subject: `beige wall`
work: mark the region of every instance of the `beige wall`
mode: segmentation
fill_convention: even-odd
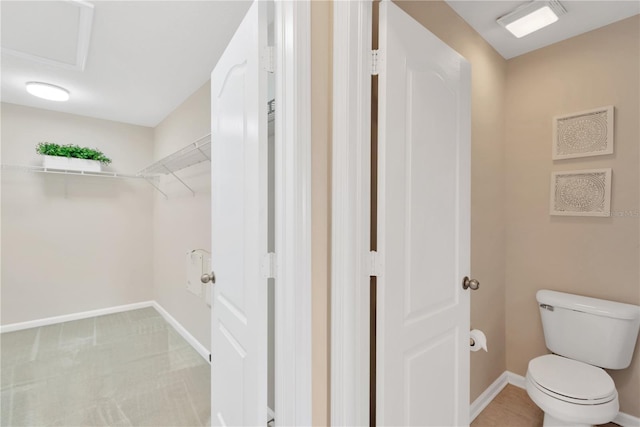
[[[472,71],[471,228],[471,275],[482,283],[480,290],[472,293],[471,308],[471,327],[483,330],[487,336],[489,352],[471,353],[471,401],[478,397],[506,368],[505,329],[505,260],[504,173],[505,169],[504,152],[503,118],[505,113],[506,61],[443,1],[395,1],[399,6],[438,37],[462,55],[471,63]]]
[[[34,173],[2,169],[2,325],[144,301],[152,299],[152,279],[149,273],[153,267],[151,250],[152,238],[152,196],[149,186],[140,180]],[[133,174],[148,164],[152,160],[153,130],[149,128],[2,103],[2,143],[3,165],[41,165],[41,157],[35,153],[35,145],[41,141],[97,147],[114,160],[108,170]]]
[[[330,196],[331,122],[332,82],[331,78],[332,68],[332,18],[333,10],[330,2],[314,1],[311,5],[311,43],[312,83],[311,87],[312,105],[312,279],[312,422],[314,426],[329,426],[329,336],[330,326],[329,321],[330,239],[330,217],[331,207]]]
[[[639,203],[639,173],[640,17],[631,18],[513,59],[508,62],[507,106],[505,119],[506,141],[507,249],[506,266],[507,294],[507,369],[524,376],[530,358],[547,353],[535,298],[536,291],[543,288],[636,304],[640,304],[638,217]],[[615,153],[611,155],[559,161],[551,161],[552,116],[606,106],[615,105]],[[598,168],[609,167],[613,169],[612,204],[613,218],[549,216],[549,183],[551,171]],[[631,368],[612,373],[620,394],[621,411],[640,417],[640,352],[637,347]],[[627,216],[617,216],[616,212],[632,212]]]
[[[161,188],[169,197],[165,199],[159,192],[154,192],[153,243],[154,267],[153,271],[154,299],[164,308],[204,346],[210,349],[210,309],[203,298],[195,295],[186,289],[186,253],[196,249],[211,250],[211,208],[210,161],[198,164],[175,173],[195,191],[195,197],[178,181],[171,176],[162,177],[160,184]],[[210,133],[210,83],[208,82],[187,99],[158,125],[154,131],[154,159],[158,160],[180,149]]]

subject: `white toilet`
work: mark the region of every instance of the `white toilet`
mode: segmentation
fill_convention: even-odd
[[[546,345],[554,354],[543,355],[530,361],[526,377],[526,389],[530,397],[544,412],[544,426],[589,426],[611,422],[619,412],[618,394],[612,379],[603,368],[612,369],[624,369],[630,365],[640,326],[640,307],[632,305],[541,289],[536,296],[540,310]]]

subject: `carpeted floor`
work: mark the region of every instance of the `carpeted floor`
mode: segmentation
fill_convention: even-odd
[[[1,382],[0,421],[2,426],[196,426],[208,425],[210,416],[210,366],[152,307],[136,310],[8,333],[0,334],[0,376]]]

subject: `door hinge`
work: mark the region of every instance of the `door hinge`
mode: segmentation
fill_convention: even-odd
[[[378,255],[377,251],[370,251],[369,254],[369,276],[373,276],[378,277],[380,276],[382,272],[380,256]]]
[[[262,267],[262,271],[263,277],[267,279],[276,278],[276,271],[277,263],[276,265],[277,259],[276,254],[272,252],[268,252],[263,258]]]
[[[379,62],[379,50],[372,50],[371,53],[371,75],[378,75],[379,71],[378,72]]]
[[[263,50],[261,57],[261,61],[263,70],[271,73],[275,73],[275,51],[274,46],[265,46]]]

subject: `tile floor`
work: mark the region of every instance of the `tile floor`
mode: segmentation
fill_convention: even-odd
[[[152,307],[8,333],[0,334],[0,379],[1,383],[0,426],[197,426],[208,425],[210,414],[210,366]]]
[[[531,400],[525,390],[508,384],[496,397],[478,416],[471,424],[471,427],[494,427],[498,426],[519,427],[540,427],[543,423],[543,413]],[[613,423],[609,423],[602,426],[605,427],[618,427],[618,425]]]

